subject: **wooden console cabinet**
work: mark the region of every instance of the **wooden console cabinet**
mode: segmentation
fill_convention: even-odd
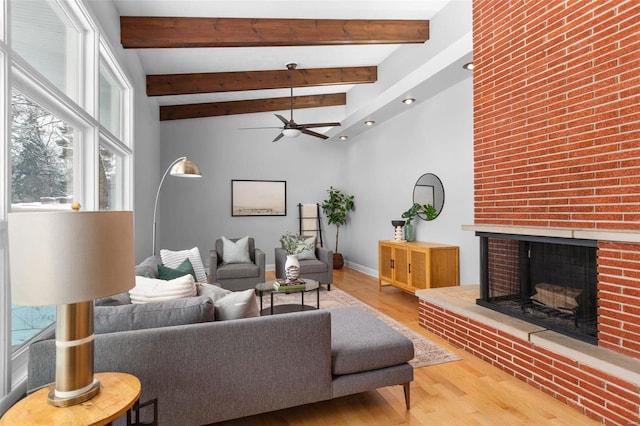
[[[407,242],[391,240],[380,240],[379,245],[379,290],[385,285],[391,285],[412,293],[416,290],[459,285],[459,247],[450,245],[426,242]]]

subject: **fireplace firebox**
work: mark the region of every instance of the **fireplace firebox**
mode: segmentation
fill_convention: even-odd
[[[576,338],[597,345],[597,252],[596,241],[586,240],[504,234],[494,234],[478,232],[480,239],[481,270],[480,281],[480,297],[477,304]]]

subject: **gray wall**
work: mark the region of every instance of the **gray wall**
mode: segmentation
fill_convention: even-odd
[[[472,78],[470,77],[425,102],[416,105],[391,121],[370,130],[351,143],[345,169],[354,171],[347,176],[347,188],[356,195],[356,209],[350,217],[351,221],[341,236],[342,250],[349,265],[364,272],[377,276],[377,241],[383,239],[394,239],[394,229],[389,221],[401,218],[401,214],[412,205],[413,185],[423,173],[434,173],[441,179],[445,192],[445,202],[441,214],[433,221],[414,220],[415,240],[460,245],[461,284],[478,282],[478,242],[473,233],[461,230],[461,225],[473,223],[473,139],[472,116]]]
[[[327,188],[332,185],[355,195],[356,209],[350,216],[350,223],[341,229],[339,247],[349,265],[377,277],[377,240],[394,238],[390,222],[411,206],[414,182],[424,173],[431,172],[439,176],[445,188],[445,204],[441,215],[432,222],[418,221],[416,228],[416,239],[459,245],[461,249],[461,283],[478,283],[478,243],[472,233],[461,231],[461,225],[473,223],[473,175],[472,82],[469,78],[429,100],[347,142],[330,142],[303,137],[272,143],[273,131],[242,131],[237,128],[272,125],[275,119],[268,114],[251,114],[227,117],[171,121],[161,123],[161,160],[164,168],[176,158],[187,154],[201,167],[204,177],[198,180],[173,178],[166,180],[160,200],[159,247],[183,250],[197,245],[205,258],[218,236],[238,237],[250,234],[267,254],[267,264],[273,264],[273,250],[283,232],[297,229],[297,202],[321,202],[325,197]],[[287,181],[287,217],[231,217],[231,179],[270,179]],[[325,241],[333,248],[335,228],[325,225]]]
[[[158,228],[159,248],[182,249],[198,246],[203,257],[207,257],[216,239],[222,235],[231,238],[249,235],[256,239],[256,245],[265,251],[268,265],[274,263],[273,248],[278,245],[280,236],[286,231],[297,232],[298,224],[297,203],[322,202],[330,185],[343,187],[348,174],[342,170],[348,146],[342,143],[330,142],[303,136],[293,139],[284,138],[275,143],[270,142],[278,134],[278,130],[237,130],[241,127],[268,126],[278,125],[277,118],[270,114],[248,114],[228,117],[183,120],[161,123],[161,160],[164,169],[176,158],[186,155],[198,164],[203,174],[201,179],[167,178],[160,197]],[[268,180],[283,180],[287,182],[287,215],[271,217],[231,217],[231,179]],[[300,119],[324,120],[321,115],[314,118],[306,117]]]

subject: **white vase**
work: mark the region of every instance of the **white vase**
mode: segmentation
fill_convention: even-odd
[[[285,262],[285,276],[288,281],[294,280],[298,278],[300,273],[300,264],[297,255],[287,255],[287,258]]]

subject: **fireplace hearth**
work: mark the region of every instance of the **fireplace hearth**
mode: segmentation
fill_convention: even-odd
[[[597,282],[596,241],[519,235],[479,233],[481,246],[481,256],[480,297],[477,301],[478,304],[506,314],[579,339],[597,345]]]

